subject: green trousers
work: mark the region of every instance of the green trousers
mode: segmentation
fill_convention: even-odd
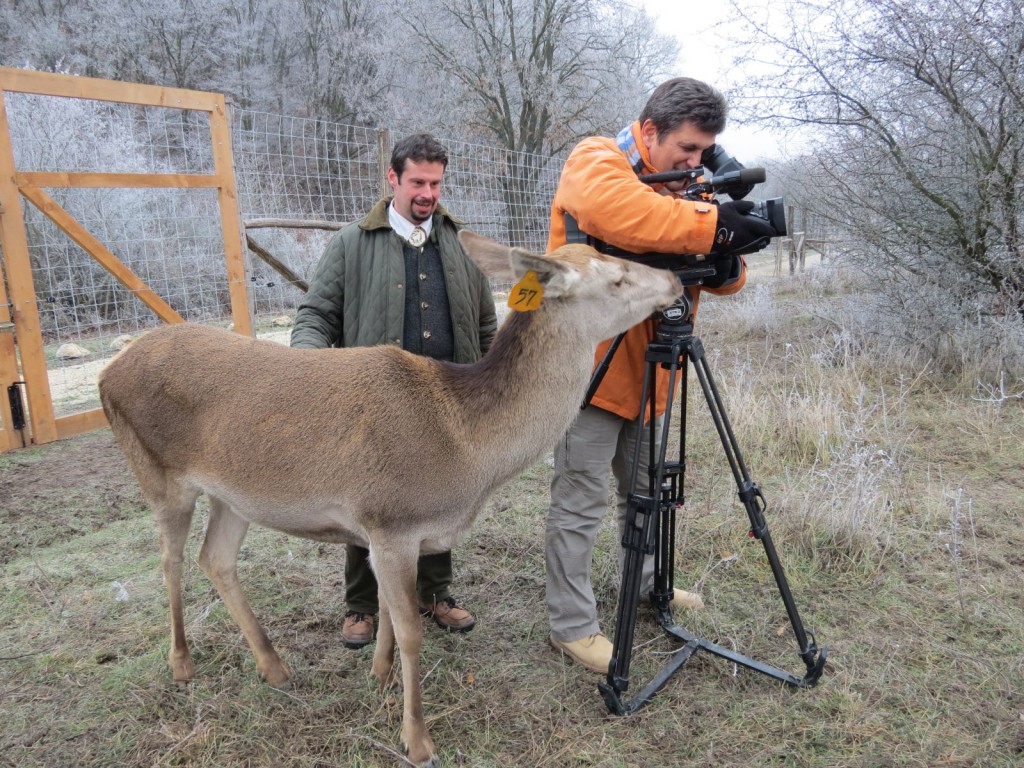
[[[369,552],[366,548],[347,544],[346,549],[345,578],[346,582],[346,610],[373,615],[378,614],[378,584],[370,565]],[[450,596],[450,585],[452,578],[452,560],[450,551],[442,553],[421,556],[418,561],[417,592],[421,603],[428,605],[446,598]]]

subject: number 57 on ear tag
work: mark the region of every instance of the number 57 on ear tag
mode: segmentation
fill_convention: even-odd
[[[529,270],[524,276],[512,289],[508,299],[508,306],[512,309],[520,311],[532,311],[538,309],[541,305],[544,289],[538,279],[535,271]]]

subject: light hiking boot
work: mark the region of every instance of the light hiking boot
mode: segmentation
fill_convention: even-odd
[[[372,642],[374,638],[374,622],[375,616],[354,611],[350,611],[345,614],[341,636],[345,648],[356,649],[361,648]]]
[[[567,642],[558,641],[553,637],[549,637],[550,644],[556,649],[561,651],[576,662],[589,670],[601,674],[607,674],[613,653],[612,643],[601,633],[596,633],[578,640]]]
[[[704,603],[700,595],[679,589],[674,589],[671,604],[672,609],[685,609],[694,610],[704,608]]]
[[[449,596],[433,603],[420,603],[419,608],[421,616],[432,617],[437,625],[443,630],[465,633],[473,629],[477,620],[470,612],[459,606],[454,598]]]
[[[700,595],[676,588],[673,588],[673,596],[670,602],[670,608],[675,609],[697,610],[704,607],[704,603]],[[656,606],[652,593],[648,593],[648,598],[651,602],[652,606]]]

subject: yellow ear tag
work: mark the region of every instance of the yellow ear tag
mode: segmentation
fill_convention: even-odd
[[[544,289],[538,279],[535,271],[530,270],[525,275],[512,289],[508,299],[508,306],[512,309],[520,311],[532,311],[538,309],[541,305]]]

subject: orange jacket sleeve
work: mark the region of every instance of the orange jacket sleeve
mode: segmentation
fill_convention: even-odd
[[[660,192],[660,185],[651,186],[640,181],[624,155],[611,138],[592,137],[584,140],[574,149],[565,163],[553,203],[549,251],[565,242],[564,212],[572,214],[582,232],[618,247],[636,253],[652,251],[684,254],[709,253],[717,224],[717,208],[711,203],[683,200]]]

